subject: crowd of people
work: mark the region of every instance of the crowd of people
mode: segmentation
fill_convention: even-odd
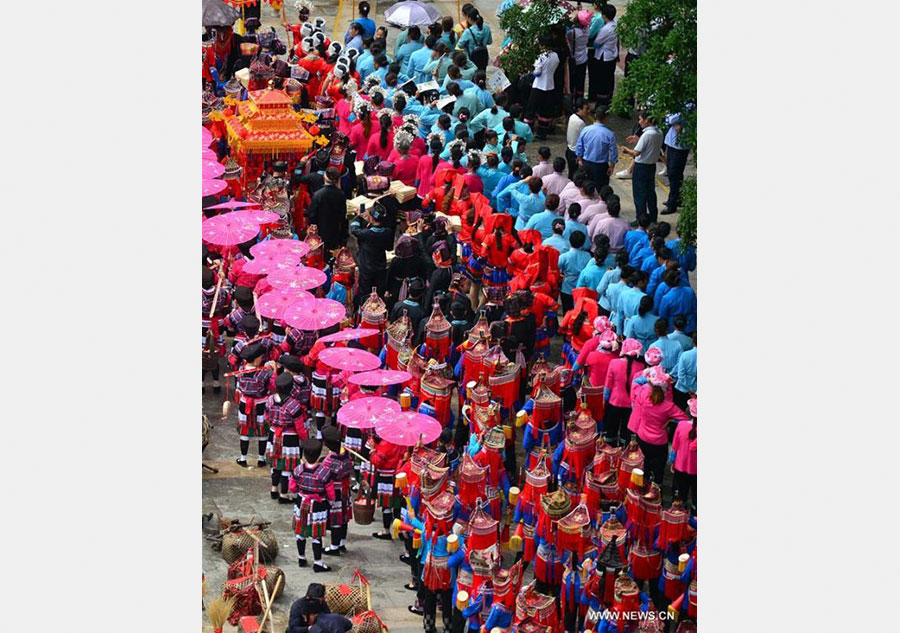
[[[392,41],[362,1],[341,43],[329,39],[311,4],[297,3],[295,21],[282,16],[289,43],[261,28],[258,17],[244,17],[242,35],[225,27],[204,33],[204,121],[228,188],[203,199],[203,218],[214,218],[230,202],[251,202],[277,215],[252,238],[232,246],[203,242],[203,380],[237,409],[236,462],[246,468],[255,443],[257,466],[271,469],[271,500],[292,506],[299,563],[317,573],[332,571],[325,558],[347,556],[352,498],[361,492],[378,499],[381,525],[371,538],[402,541],[410,571],[411,611],[422,616],[425,633],[435,633],[439,610],[445,633],[473,630],[635,631],[674,630],[664,618],[626,619],[628,613],[677,613],[679,631],[688,631],[696,617],[697,408],[697,299],[690,280],[697,252],[656,209],[656,166],[665,156],[671,188],[662,214],[676,213],[687,152],[677,141],[684,121],[678,112],[661,122],[640,110],[635,132],[622,147],[607,123],[619,52],[612,4],[573,12],[564,50],[543,39],[525,107],[488,88],[486,66],[493,35],[476,6],[465,4],[460,25],[451,17],[402,30]],[[223,124],[248,91],[279,90],[292,98],[298,112],[314,113],[322,144],[307,155],[252,162],[236,152]],[[303,241],[303,266],[321,271],[322,282],[308,292],[345,306],[338,324],[305,330],[260,313],[261,298],[281,287],[258,268],[259,244]],[[433,441],[408,447],[338,421],[340,408],[359,398],[383,397],[437,420],[443,429]],[[323,362],[322,351],[343,346],[377,354],[381,368],[409,373],[403,382],[373,386],[350,381],[354,374]],[[538,119],[550,115],[565,72],[572,95],[564,155],[539,142],[536,161],[526,155]],[[327,617],[318,582],[292,610],[289,632],[347,630],[346,621]],[[627,223],[610,177],[631,178],[637,219]],[[377,334],[339,340],[321,338],[356,327],[377,329]],[[616,173],[620,153],[634,157],[633,166]],[[249,69],[248,86],[241,85],[234,73]],[[392,182],[402,183],[409,195],[396,196]]]

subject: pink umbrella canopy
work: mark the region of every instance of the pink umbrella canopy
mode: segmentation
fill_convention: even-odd
[[[202,158],[205,162],[207,160],[218,161],[218,157],[215,151],[208,149],[202,149]]]
[[[311,294],[307,292],[295,290],[286,291],[282,290],[273,290],[259,297],[257,305],[258,305],[260,314],[265,317],[277,320],[284,320],[285,311],[295,306],[302,306],[314,300]]]
[[[245,218],[235,217],[230,214],[224,214],[204,220],[202,226],[202,239],[210,244],[226,246],[244,243],[258,235],[260,227],[256,224],[248,222]]]
[[[355,328],[353,329],[345,329],[319,338],[316,342],[328,343],[355,340],[369,336],[371,336],[379,333],[379,330],[371,328]]]
[[[208,160],[204,159],[202,162],[202,176],[204,180],[217,178],[223,174],[225,170],[223,165],[214,160]]]
[[[337,416],[338,423],[351,428],[363,429],[376,427],[380,423],[384,423],[401,412],[401,407],[396,401],[383,397],[363,397],[351,401],[343,405],[338,409]]]
[[[318,287],[324,284],[327,280],[327,276],[324,272],[317,269],[305,266],[294,266],[294,267],[276,271],[271,273],[267,278],[267,282],[274,288],[291,288],[303,290],[310,290]],[[251,255],[256,246],[261,246],[266,243],[264,242],[251,248]],[[266,250],[265,254],[274,252],[279,255],[278,251]],[[334,339],[337,340],[352,340],[350,339]]]
[[[279,222],[280,217],[277,213],[260,209],[242,209],[233,212],[234,214],[238,214],[257,224],[269,224]]]
[[[213,142],[214,138],[211,132],[206,128],[202,127],[202,148],[208,148],[211,143]]]
[[[312,302],[293,306],[285,311],[283,322],[293,328],[308,331],[319,330],[333,326],[341,322],[347,316],[343,303],[330,299],[316,299]]]
[[[204,179],[202,182],[202,195],[205,196],[214,195],[224,190],[228,185],[224,180],[212,179]]]
[[[378,368],[382,363],[378,356],[364,350],[344,347],[334,347],[322,350],[319,354],[318,360],[332,368],[347,371],[367,371]]]
[[[278,271],[284,271],[296,268],[300,261],[298,256],[287,253],[269,253],[256,257],[244,264],[243,271],[252,274],[262,274],[266,275],[274,273]],[[306,294],[302,288],[284,288],[285,291]]]
[[[207,207],[207,209],[237,209],[247,207],[256,207],[261,205],[258,203],[252,202],[248,202],[240,201],[232,199],[226,202],[214,205]]]
[[[412,378],[412,374],[406,371],[390,370],[379,369],[355,374],[349,378],[349,382],[356,385],[365,386],[387,386],[404,383],[408,381]]]
[[[412,411],[405,411],[391,416],[387,421],[376,424],[376,433],[380,438],[401,446],[415,446],[420,440],[425,444],[435,441],[440,435],[442,428],[438,420],[430,416]]]
[[[301,258],[306,256],[310,252],[310,247],[304,241],[289,239],[270,239],[259,243],[251,247],[251,253],[254,257],[270,251],[277,252],[289,252],[298,254]]]

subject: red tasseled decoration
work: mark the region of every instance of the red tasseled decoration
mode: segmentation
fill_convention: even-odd
[[[557,528],[557,546],[558,550],[563,551],[577,552],[580,558],[583,558],[586,543],[586,539],[580,533],[574,534],[561,529]]]
[[[462,505],[468,508],[474,507],[474,505],[479,498],[484,499],[486,496],[484,488],[485,482],[472,483],[463,481],[460,477],[457,484],[457,495]]]
[[[441,338],[434,338],[430,336],[426,336],[425,341],[426,348],[428,352],[429,357],[437,359],[441,363],[446,362],[449,356],[451,341],[450,336],[445,336]]]

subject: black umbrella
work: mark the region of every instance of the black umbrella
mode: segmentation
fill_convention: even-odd
[[[205,27],[228,27],[233,25],[236,20],[240,17],[240,12],[233,7],[227,4],[222,0],[203,0],[202,19],[202,25]]]

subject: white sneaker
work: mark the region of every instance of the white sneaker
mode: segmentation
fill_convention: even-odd
[[[628,172],[628,169],[617,172],[616,172],[615,176],[619,179],[625,180],[630,179],[632,178],[632,174]]]

